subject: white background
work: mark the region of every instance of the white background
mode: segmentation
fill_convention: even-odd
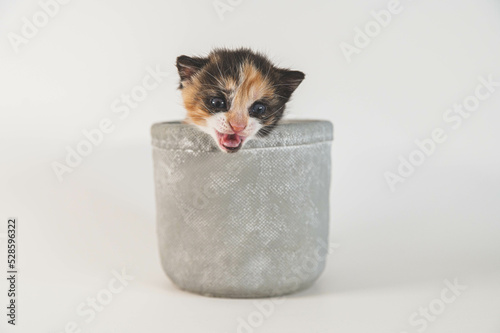
[[[0,1],[0,217],[18,216],[20,255],[18,327],[7,329],[5,313],[6,293],[1,294],[0,332],[64,332],[67,323],[74,321],[82,332],[238,332],[239,318],[265,318],[250,328],[255,332],[317,333],[440,332],[500,332],[500,153],[500,87],[455,129],[442,118],[448,108],[474,94],[479,75],[500,82],[500,2],[492,0],[401,0],[402,11],[348,63],[339,46],[343,42],[353,44],[356,26],[362,29],[373,19],[369,12],[386,8],[389,1],[342,0],[338,1],[231,1],[235,5],[220,18],[211,1],[164,1],[74,0],[60,7],[58,13],[16,52],[8,38],[9,33],[21,34],[24,16],[30,20],[41,8],[36,0],[8,1]],[[311,289],[291,296],[264,317],[253,300],[212,299],[178,291],[161,271],[156,245],[154,196],[149,129],[153,122],[181,119],[184,115],[177,86],[175,59],[178,55],[206,54],[212,47],[248,46],[266,53],[278,64],[303,71],[308,75],[289,105],[289,117],[328,119],[334,123],[331,241],[341,246],[329,257],[326,271]],[[81,130],[96,128],[103,118],[109,118],[116,127],[74,170],[59,182],[50,164],[65,161],[67,145],[74,148],[84,137]],[[417,148],[414,141],[429,138],[434,129],[442,127],[448,138],[392,192],[383,175],[387,172],[397,172],[400,155],[406,158]],[[141,83],[148,66],[172,73],[124,120],[110,110],[112,102]],[[123,267],[135,279],[89,322],[75,312],[79,305],[100,293]],[[409,318],[422,307],[437,306],[447,278],[468,287],[425,327],[410,324]]]

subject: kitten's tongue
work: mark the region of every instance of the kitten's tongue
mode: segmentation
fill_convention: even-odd
[[[221,140],[222,144],[226,147],[233,148],[235,148],[239,146],[241,142],[241,138],[239,135],[235,134],[223,134],[221,138]]]

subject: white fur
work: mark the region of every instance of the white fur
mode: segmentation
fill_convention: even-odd
[[[231,127],[227,119],[227,113],[220,112],[207,118],[206,122],[207,126],[198,126],[202,131],[212,136],[214,140],[218,143],[219,141],[217,136],[217,132],[225,134],[235,134]],[[248,122],[246,127],[243,131],[238,133],[238,135],[245,137],[244,141],[242,143],[242,147],[249,140],[255,137],[259,130],[263,127],[257,119],[248,116]]]

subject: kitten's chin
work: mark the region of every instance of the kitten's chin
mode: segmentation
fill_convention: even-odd
[[[247,138],[243,136],[236,134],[229,134],[221,133],[215,130],[215,138],[219,148],[224,152],[229,153],[234,153],[240,150],[244,143]]]

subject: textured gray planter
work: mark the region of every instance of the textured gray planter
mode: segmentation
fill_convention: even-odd
[[[281,123],[267,138],[249,141],[243,149],[234,154],[220,152],[211,138],[193,127],[176,122],[155,124],[152,128],[152,135],[157,214],[157,228],[162,265],[169,278],[181,289],[205,295],[221,297],[269,297],[291,293],[309,287],[323,271],[328,247],[329,195],[331,164],[330,154],[333,131],[331,123],[326,121],[290,121]]]

